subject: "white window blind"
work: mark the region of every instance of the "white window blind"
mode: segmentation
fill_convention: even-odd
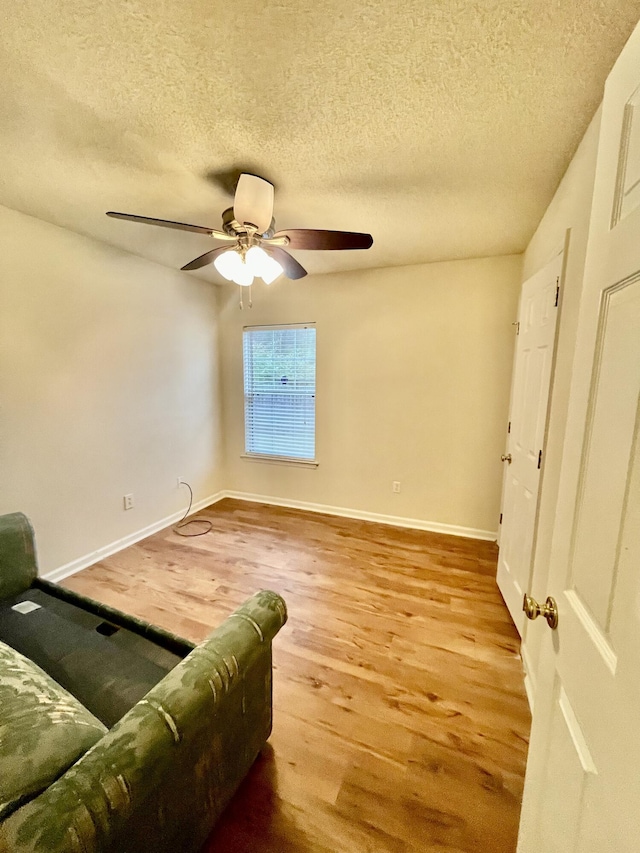
[[[247,454],[305,460],[313,460],[315,456],[315,402],[316,330],[314,324],[293,326],[249,327],[244,329],[243,338],[245,417],[245,450]]]

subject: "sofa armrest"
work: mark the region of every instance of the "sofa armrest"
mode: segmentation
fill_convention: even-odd
[[[17,811],[0,826],[0,849],[23,853],[80,851],[87,853],[197,851],[270,735],[272,718],[271,640],[287,619],[286,606],[278,594],[263,590],[252,597],[170,672],[90,750],[40,796]]]
[[[22,512],[0,515],[0,600],[19,593],[29,588],[37,575],[37,567],[33,529],[27,517]]]

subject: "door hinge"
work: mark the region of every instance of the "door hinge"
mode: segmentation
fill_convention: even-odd
[[[518,336],[519,334],[520,323],[519,321],[515,321],[511,323],[513,324],[511,325],[516,326],[516,332]]]
[[[501,526],[503,518],[503,514],[501,513],[500,514],[499,523]]]
[[[508,434],[510,434],[511,430],[511,423],[509,420],[508,425]]]
[[[559,296],[559,289],[560,291],[559,282],[559,277],[557,277],[556,284],[557,282],[555,298],[555,302],[554,304],[556,308],[558,306]]]
[[[539,469],[541,468],[542,454],[542,450],[540,450],[539,453],[538,457],[538,461],[537,468]]]

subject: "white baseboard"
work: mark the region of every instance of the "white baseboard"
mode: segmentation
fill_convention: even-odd
[[[387,515],[340,507],[225,490],[198,501],[191,507],[194,513],[227,497],[241,500],[304,510],[312,512],[375,522],[395,526],[482,540],[495,541],[497,535],[495,531],[489,531],[415,519]],[[42,578],[54,582],[58,582],[169,526],[182,518],[184,512],[180,511],[71,562],[44,574]]]
[[[57,582],[78,572],[171,525],[180,520],[185,512],[181,510],[148,526],[69,563],[44,574],[43,578],[52,582]],[[217,502],[227,495],[223,492],[219,492],[192,504],[191,514]]]
[[[222,495],[229,498],[273,505],[319,513],[380,523],[400,527],[416,529],[468,538],[495,541],[497,537],[497,532],[441,523],[375,513],[353,509],[312,503],[303,501],[290,500],[261,495],[232,491],[224,491]]]

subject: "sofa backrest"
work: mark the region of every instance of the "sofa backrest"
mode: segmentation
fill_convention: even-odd
[[[37,567],[33,529],[27,517],[22,512],[0,515],[0,599],[16,594],[30,587],[37,574]]]

